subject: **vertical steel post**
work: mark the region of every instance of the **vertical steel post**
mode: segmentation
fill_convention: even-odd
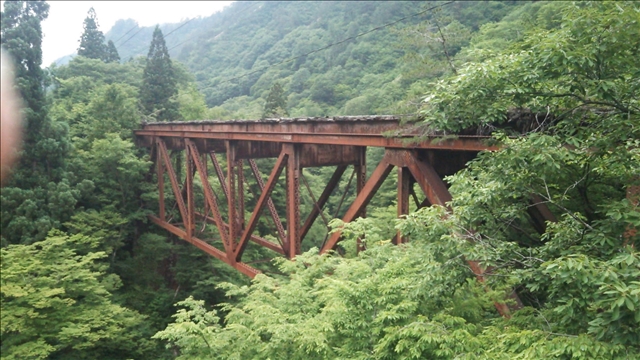
[[[158,146],[156,144],[156,154],[157,176],[158,180],[159,202],[159,212],[160,220],[164,222],[166,221],[166,216],[164,196],[164,175],[163,160],[160,153],[161,150],[157,148]]]
[[[358,147],[358,162],[355,168],[357,179],[356,178],[357,184],[357,194],[359,194],[363,189],[367,179],[366,176],[366,147]],[[360,217],[366,217],[366,207],[360,212]]]
[[[185,181],[186,185],[187,209],[187,218],[185,222],[187,236],[189,240],[193,237],[195,228],[195,207],[193,187],[194,164],[193,163],[191,151],[188,145],[186,145],[187,141],[185,141],[185,150],[186,172],[186,177]]]
[[[362,190],[366,182],[366,147],[357,147],[358,155],[358,163],[355,167],[356,175],[357,176],[356,183],[356,197]],[[361,251],[365,249],[362,243],[360,237],[357,240],[357,252]],[[363,218],[366,217],[366,205],[360,212],[359,216]]]
[[[235,178],[234,167],[236,156],[236,143],[232,141],[225,141],[227,161],[227,177],[228,199],[228,213],[229,235],[229,240],[230,250],[233,251],[238,233],[238,224],[236,220],[236,213]],[[228,255],[230,259],[234,257],[231,251]]]
[[[409,191],[411,183],[411,173],[407,167],[398,167],[398,176],[397,189],[398,193],[397,204],[397,214],[399,218],[409,213]],[[408,240],[404,237],[400,235],[402,234],[398,230],[395,240],[395,244],[400,244],[405,242]]]
[[[186,227],[187,223],[187,211],[182,192],[179,186],[177,177],[171,162],[171,158],[168,154],[166,146],[162,139],[156,137],[156,144],[159,151],[158,152],[164,163],[173,191],[183,222]]]
[[[289,258],[292,259],[300,253],[300,210],[299,212],[300,198],[299,184],[300,178],[300,169],[299,148],[294,144],[283,144],[283,150],[288,154],[286,178],[287,188],[286,194],[287,200],[287,242],[285,245]]]
[[[243,160],[239,159],[241,160],[237,160],[235,165],[237,169],[237,203],[238,207],[237,212],[237,217],[238,225],[237,227],[238,231],[238,235],[240,235],[243,229],[245,224],[244,213],[244,181],[243,164]]]
[[[205,204],[208,204],[212,212],[212,216],[213,222],[216,226],[220,235],[222,241],[226,250],[230,247],[227,234],[226,225],[222,219],[216,197],[208,181],[206,168],[205,166],[198,156],[199,152],[195,144],[187,138],[185,142],[190,151],[190,155],[200,176],[200,180],[201,180],[205,197]],[[206,222],[207,220],[206,213],[203,217]],[[206,160],[206,156],[202,158]]]
[[[204,154],[201,154],[200,159],[199,161],[202,166],[202,175],[204,175],[204,179],[207,179],[207,184],[208,182],[208,178],[207,159],[206,154],[202,153]],[[203,209],[203,214],[207,215],[208,213],[208,203],[205,199]],[[205,185],[206,184],[202,184],[204,189]]]

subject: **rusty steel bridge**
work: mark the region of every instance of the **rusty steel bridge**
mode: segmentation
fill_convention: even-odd
[[[402,125],[396,116],[353,116],[326,118],[288,118],[247,121],[208,121],[145,123],[135,133],[138,145],[150,148],[156,165],[159,196],[159,214],[149,217],[154,223],[252,278],[260,272],[241,260],[249,240],[291,259],[300,253],[301,243],[317,218],[348,167],[353,166],[356,179],[356,196],[341,220],[348,222],[365,215],[367,206],[393,168],[397,167],[397,216],[408,214],[410,197],[421,207],[435,204],[443,206],[452,199],[443,177],[459,171],[482,150],[497,150],[495,146],[487,145],[487,136],[420,137],[414,128]],[[303,168],[334,166],[336,170],[317,199],[309,189],[314,205],[304,220],[300,218],[300,188]],[[260,192],[249,219],[245,220],[245,163],[249,167],[258,184]],[[286,179],[286,218],[283,225],[270,196],[283,171]],[[253,233],[265,206],[275,227],[277,243]],[[385,154],[367,179],[366,161],[366,147],[383,147]],[[553,216],[543,205],[531,207],[531,220],[543,232],[546,220],[553,220]],[[169,181],[180,217],[178,221],[168,218],[165,200],[165,180]],[[200,239],[195,235],[200,224],[214,224],[221,240],[215,247],[211,239]],[[186,167],[183,185],[171,160],[170,152],[184,151]],[[265,184],[255,160],[262,158],[276,158],[275,163]],[[197,209],[193,183],[196,172],[200,178],[204,201]],[[337,232],[330,235],[320,250],[325,252],[335,248],[342,234]],[[214,192],[208,173],[210,163],[217,178],[221,195]],[[481,281],[485,271],[477,262],[469,260],[469,265]],[[419,200],[412,188],[416,182],[426,197]],[[222,168],[216,155],[226,153],[226,169]],[[227,213],[223,214],[219,202],[225,200]],[[408,240],[398,235],[394,241],[398,243]],[[508,308],[498,308],[502,314],[508,313]]]

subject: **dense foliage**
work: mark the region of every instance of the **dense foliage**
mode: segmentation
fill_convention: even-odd
[[[288,112],[286,108],[286,103],[283,95],[284,91],[280,83],[276,82],[271,88],[267,96],[263,112],[261,118],[275,118],[284,117],[288,116]]]
[[[47,114],[45,94],[43,87],[45,80],[45,72],[41,69],[42,57],[41,45],[42,41],[41,23],[48,15],[49,6],[44,2],[15,1],[6,3],[2,13],[1,32],[2,45],[16,59],[17,88],[22,97],[25,109],[23,113],[24,139],[19,163],[13,171],[11,180],[2,191],[1,202],[1,225],[0,232],[3,244],[7,241],[27,243],[43,239],[49,230],[60,225],[65,213],[69,210],[69,202],[73,200],[73,194],[63,179],[66,169],[66,156],[69,150],[69,145],[67,137],[68,125],[54,120]]]
[[[9,184],[1,190],[1,348],[3,358],[306,359],[479,359],[630,359],[640,357],[640,255],[637,250],[640,221],[636,191],[640,180],[640,89],[639,48],[640,10],[636,2],[456,2],[424,12],[438,3],[396,2],[236,2],[221,13],[184,23],[144,29],[131,21],[119,21],[99,44],[108,52],[99,57],[79,55],[65,65],[41,70],[41,21],[47,17],[48,5],[43,2],[6,1],[2,14],[2,44],[17,60],[17,86],[24,98],[26,136],[21,160]],[[396,179],[389,177],[367,209],[367,218],[333,226],[342,228],[341,254],[317,255],[328,228],[319,218],[303,242],[304,253],[294,262],[275,259],[273,254],[250,243],[243,258],[265,272],[252,282],[236,271],[146,222],[147,214],[157,212],[156,176],[147,150],[134,146],[132,133],[141,120],[183,120],[376,113],[384,112],[419,113],[412,117],[426,134],[492,133],[503,150],[481,153],[465,170],[449,178],[453,213],[441,207],[426,208],[395,221]],[[347,172],[325,207],[325,218],[339,218],[356,191]],[[334,168],[305,168],[302,174],[317,198]],[[514,289],[524,306],[508,319],[501,318],[494,307]],[[533,225],[528,210],[537,203],[545,203],[557,221]],[[303,54],[403,17],[403,21],[312,54]],[[463,260],[474,259],[491,269],[481,284]],[[247,208],[256,201],[257,185],[247,171]],[[284,189],[277,185],[272,196],[279,212],[285,208]],[[262,237],[274,236],[266,215],[255,229]],[[383,155],[382,149],[367,150],[369,172]],[[301,213],[310,212],[313,197],[302,188]],[[389,242],[399,230],[412,240],[398,247]],[[185,174],[184,159],[173,155],[180,178]],[[367,250],[356,254],[356,239],[364,239]],[[259,167],[272,167],[273,159],[259,159]],[[198,230],[216,241],[214,229]]]
[[[301,2],[235,2],[222,12],[203,19],[194,19],[179,29],[168,24],[163,26],[163,32],[169,34],[167,45],[173,58],[182,62],[193,74],[210,110],[206,116],[214,119],[259,118],[263,111],[266,98],[276,81],[283,87],[287,110],[291,116],[358,115],[389,113],[414,113],[417,108],[403,105],[408,91],[423,93],[424,87],[410,88],[414,83],[433,79],[451,70],[441,66],[444,58],[442,46],[428,48],[439,40],[438,29],[433,26],[434,20],[443,27],[448,55],[453,56],[469,42],[470,34],[486,23],[499,21],[519,6],[514,2],[456,2],[442,8],[436,13],[424,10],[441,3],[400,1],[390,2],[361,1],[357,2]],[[120,50],[124,57],[146,54],[147,49],[140,42],[152,28],[139,28],[140,33],[129,41],[126,35]],[[106,36],[110,39],[118,39],[136,25],[122,20]],[[396,25],[353,38],[359,34],[407,16]],[[337,42],[341,43],[316,53],[305,54]],[[415,41],[426,37],[435,39],[431,42]]]
[[[100,246],[101,238],[90,238],[80,235],[69,236],[61,234],[51,234],[46,240],[30,245],[11,245],[2,249],[2,357],[8,359],[38,359],[75,357],[86,359],[102,359],[101,354],[110,354],[113,358],[124,357],[133,354],[143,355],[149,348],[150,341],[139,339],[136,333],[144,318],[135,312],[112,302],[110,293],[121,285],[117,276],[105,273],[107,264],[97,261],[107,256],[104,252],[94,250]]]

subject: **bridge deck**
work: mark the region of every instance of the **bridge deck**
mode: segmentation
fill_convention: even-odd
[[[462,136],[448,137],[437,136],[423,137],[418,141],[411,141],[421,134],[412,126],[400,125],[400,118],[393,116],[345,116],[329,118],[288,118],[253,120],[171,122],[146,123],[135,133],[142,146],[151,146],[155,137],[174,138],[186,138],[206,140],[207,148],[219,151],[224,150],[224,141],[229,140],[258,142],[364,146],[392,148],[439,149],[465,151],[496,150],[496,147],[488,146],[486,140],[489,136]],[[182,148],[184,144],[168,143],[169,148],[178,147]],[[203,146],[202,140],[197,146]]]

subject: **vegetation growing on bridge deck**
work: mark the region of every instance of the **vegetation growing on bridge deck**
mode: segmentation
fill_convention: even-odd
[[[396,221],[394,179],[385,182],[363,218],[344,226],[343,256],[317,254],[308,244],[296,262],[263,260],[274,255],[251,245],[243,257],[265,272],[252,282],[229,267],[147,223],[146,214],[156,212],[157,196],[149,155],[132,143],[132,131],[141,120],[156,121],[155,114],[141,104],[145,58],[114,63],[78,56],[67,65],[40,70],[40,22],[48,16],[46,2],[5,2],[2,14],[2,45],[27,65],[18,68],[19,87],[30,109],[24,114],[28,132],[21,162],[1,192],[1,357],[17,358],[300,359],[513,359],[631,359],[640,357],[640,276],[638,187],[640,179],[640,65],[640,10],[636,2],[457,2],[394,26],[226,85],[219,81],[310,51],[372,27],[423,10],[421,3],[239,3],[226,10],[230,20],[217,15],[193,24],[215,23],[207,37],[229,36],[228,51],[220,51],[222,42],[196,48],[187,42],[179,56],[172,56],[177,92],[170,96],[183,120],[260,117],[269,90],[279,80],[281,95],[273,103],[297,117],[420,111],[419,123],[426,132],[451,133],[470,128],[490,129],[500,124],[524,130],[525,136],[509,140],[505,129],[496,133],[505,150],[481,154],[467,169],[449,178],[453,215],[441,207],[426,208]],[[507,319],[499,316],[493,305],[514,288],[525,306]],[[545,202],[558,221],[541,226],[530,223],[527,210],[536,202]],[[312,190],[320,189],[334,171],[329,168],[304,169]],[[476,280],[464,259],[476,259],[492,270],[484,285]],[[412,239],[398,247],[389,242],[397,229]],[[319,221],[308,234],[319,243],[326,235]],[[329,200],[326,215],[332,217],[340,201],[340,193]],[[277,209],[286,206],[282,190],[276,187],[273,198]],[[356,255],[356,239],[363,237],[368,249]],[[271,225],[263,218],[256,231],[266,235]],[[367,154],[373,164],[383,155],[376,149]],[[128,60],[134,47],[116,50]],[[311,202],[303,195],[302,204],[308,212]],[[142,55],[148,55],[150,31]]]

